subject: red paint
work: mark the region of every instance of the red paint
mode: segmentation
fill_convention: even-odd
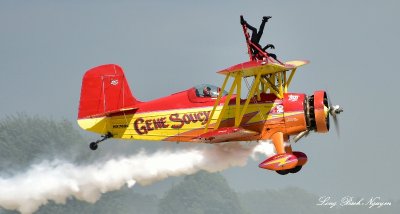
[[[199,138],[204,138],[209,139],[207,138],[214,137],[229,134],[234,133],[240,130],[242,130],[242,128],[234,127],[225,127],[212,131],[208,132],[199,136]]]
[[[291,169],[295,167],[297,165],[298,161],[295,155],[287,153],[282,153],[284,154],[278,154],[271,157],[259,164],[259,167],[262,168],[272,170],[282,170]]]
[[[81,93],[78,116],[79,119],[84,118],[105,115],[127,107],[132,107],[140,103],[132,94],[122,69],[119,65],[109,64],[108,65],[104,65],[93,68],[86,72],[83,78],[82,83]]]
[[[284,93],[284,97],[283,101],[285,109],[284,108],[285,112],[293,112],[304,111],[304,106],[305,94],[297,93],[286,93],[285,95]]]
[[[306,154],[302,152],[296,151],[295,152],[294,150],[293,155],[295,155],[298,160],[297,166],[301,166],[305,165],[308,159]]]
[[[160,111],[176,109],[195,108],[212,107],[217,99],[213,98],[196,97],[195,88],[191,88],[165,97],[145,102],[141,102],[133,97],[123,71],[120,66],[110,64],[96,67],[87,71],[83,79],[78,119],[90,118],[106,116],[113,116],[136,113],[143,113],[155,111]],[[256,103],[271,103],[281,100],[274,95],[261,93],[261,100]],[[201,120],[205,115],[194,114],[190,116],[185,121]],[[230,105],[235,105],[236,98],[233,94],[229,102]],[[136,108],[123,113],[118,111],[124,108]],[[118,80],[118,84],[114,85],[110,84],[112,80]],[[222,97],[220,103],[224,104],[226,97]],[[255,99],[251,99],[250,104],[255,103]],[[103,88],[103,83],[108,86]],[[241,100],[242,104],[246,100]],[[104,102],[106,107],[104,112]]]

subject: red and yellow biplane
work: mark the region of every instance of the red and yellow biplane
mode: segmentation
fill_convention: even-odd
[[[322,133],[329,132],[329,116],[335,117],[343,110],[338,106],[330,105],[326,91],[317,91],[311,96],[301,93],[288,93],[288,88],[298,68],[309,63],[305,60],[296,60],[283,63],[269,56],[267,52],[259,50],[256,56],[252,50],[258,47],[251,42],[245,26],[243,26],[247,44],[250,60],[217,72],[225,77],[221,87],[205,84],[199,85],[177,93],[151,101],[141,102],[132,95],[124,73],[120,66],[114,64],[102,65],[88,70],[83,77],[78,117],[78,124],[82,129],[101,134],[103,138],[90,144],[91,150],[96,150],[99,143],[109,138],[160,141],[206,143],[210,144],[237,141],[249,141],[272,140],[276,150],[277,154],[260,163],[259,167],[275,171],[280,174],[297,173],[307,161],[307,157],[303,152],[292,151],[291,144],[286,143],[291,139],[296,142],[311,131]],[[247,95],[242,100],[242,84],[247,82],[248,90]],[[248,79],[252,79],[252,84],[248,84]]]

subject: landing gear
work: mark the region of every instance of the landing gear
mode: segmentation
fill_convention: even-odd
[[[98,148],[98,142],[92,142],[89,144],[89,148],[94,151],[95,150]]]
[[[113,137],[113,136],[109,131],[107,134],[102,136],[102,139],[98,140],[94,142],[92,142],[89,144],[89,148],[94,151],[95,150],[97,150],[98,146],[99,143],[109,138]]]
[[[297,166],[291,169],[281,170],[276,170],[277,173],[281,175],[285,175],[289,173],[295,173],[299,172],[302,168],[302,166]]]
[[[299,172],[302,168],[302,166],[296,166],[296,167],[289,170],[290,173],[295,173]]]
[[[276,172],[281,175],[285,175],[289,173],[289,170],[277,170]]]

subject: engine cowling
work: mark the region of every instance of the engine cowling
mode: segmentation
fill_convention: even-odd
[[[329,131],[329,107],[327,95],[325,91],[316,91],[313,95],[308,97],[307,99],[306,112],[306,116],[307,126],[309,130],[314,130],[317,132],[321,133],[325,133]]]

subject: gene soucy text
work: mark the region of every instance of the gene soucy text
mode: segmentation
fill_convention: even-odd
[[[167,121],[167,117],[160,117],[152,119],[148,119],[140,117],[135,120],[133,124],[136,132],[140,135],[146,134],[154,130],[162,129],[170,127],[173,129],[181,129],[184,125],[192,123],[201,123],[201,125],[205,125],[208,121],[210,116],[211,111],[203,111],[201,112],[181,114],[178,113],[170,114],[168,118],[170,122]]]

